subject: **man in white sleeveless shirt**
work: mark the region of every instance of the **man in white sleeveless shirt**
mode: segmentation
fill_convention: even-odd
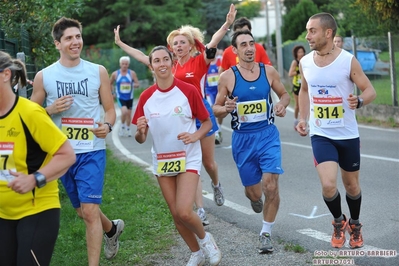
[[[118,239],[124,228],[124,222],[119,219],[111,221],[99,209],[102,198],[106,160],[105,145],[105,138],[111,131],[116,117],[108,72],[104,67],[81,59],[80,55],[83,48],[82,27],[79,21],[63,17],[54,24],[52,32],[54,43],[60,53],[60,57],[58,61],[37,73],[35,78],[31,100],[41,104],[46,100],[46,110],[54,122],[67,136],[75,151],[76,157],[76,163],[60,178],[63,184],[71,202],[77,213],[84,221],[86,225],[86,237],[88,256],[88,265],[99,265],[103,233],[105,242],[104,251],[106,259],[111,259],[117,254],[119,246]],[[101,105],[104,109],[104,121],[101,121]]]
[[[350,237],[349,244],[351,248],[359,248],[363,246],[363,239],[361,229],[362,225],[359,220],[361,201],[361,192],[359,180],[360,158],[360,142],[358,128],[354,110],[372,102],[376,97],[376,93],[372,85],[362,69],[357,59],[350,53],[334,45],[333,40],[337,30],[337,25],[334,17],[327,13],[319,13],[311,17],[306,25],[307,33],[306,37],[310,47],[313,51],[302,58],[300,62],[300,71],[302,75],[302,81],[299,96],[299,106],[300,120],[297,126],[298,133],[303,136],[310,134],[315,165],[322,185],[322,194],[326,204],[334,218],[332,223],[334,230],[331,240],[332,247],[341,248],[345,243],[345,230],[349,232]],[[340,193],[337,188],[338,165],[341,170],[342,179],[346,192],[346,199],[350,213],[350,220],[342,213]],[[354,95],[354,83],[361,90],[361,95]]]

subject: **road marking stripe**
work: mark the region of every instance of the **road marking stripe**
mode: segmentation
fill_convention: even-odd
[[[245,207],[230,201],[225,199],[224,206],[231,208],[244,214],[251,215],[256,214],[252,209]],[[203,193],[203,197],[205,197],[213,201],[213,193],[208,192],[204,190],[201,192]]]
[[[380,156],[369,155],[365,154],[361,154],[361,157],[372,159],[387,161],[395,162],[399,162],[399,159],[393,158],[384,157]],[[281,142],[282,144],[287,145],[299,147],[304,148],[311,149],[311,146],[288,142]]]

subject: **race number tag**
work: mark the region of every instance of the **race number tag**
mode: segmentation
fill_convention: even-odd
[[[267,100],[263,99],[262,100],[250,101],[241,102],[237,103],[237,111],[240,123],[248,123],[259,122],[267,119],[267,108],[266,101]]]
[[[62,124],[62,131],[68,138],[71,144],[74,149],[93,149],[94,145],[94,133],[89,130],[94,128],[94,119],[90,118],[62,118],[61,122]]]
[[[180,152],[163,153],[157,154],[157,173],[161,175],[170,174],[176,174],[184,172],[186,172],[186,152],[184,151],[178,151]]]
[[[315,122],[317,127],[324,128],[329,128],[344,127],[343,110],[343,101],[342,97],[313,97],[314,113]]]
[[[218,86],[219,74],[217,73],[209,73],[211,74],[207,74],[207,79],[208,85],[209,87],[213,87]]]
[[[14,178],[10,173],[9,170],[16,172],[16,168],[13,156],[14,143],[12,142],[0,142],[0,181],[4,181],[9,182]]]
[[[131,83],[123,82],[120,85],[120,92],[123,93],[130,93],[132,88]]]

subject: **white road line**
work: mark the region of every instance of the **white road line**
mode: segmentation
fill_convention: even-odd
[[[120,108],[115,108],[117,118],[115,123],[114,125],[114,129],[112,132],[112,139],[113,143],[118,150],[125,156],[135,162],[143,166],[147,167],[151,170],[151,165],[146,162],[133,154],[128,150],[124,147],[120,140],[118,135],[120,128],[120,120],[118,119],[120,116]]]
[[[370,155],[365,154],[361,154],[361,157],[378,160],[387,161],[395,162],[399,162],[399,159],[386,157]],[[311,146],[309,145],[304,145],[295,143],[287,142],[281,142],[282,144],[287,145],[299,147],[304,148],[311,149]]]
[[[252,209],[245,207],[230,201],[225,199],[224,206],[231,208],[244,214],[251,215],[256,214]],[[203,197],[205,197],[213,201],[213,193],[208,192],[204,190],[201,192],[203,193]]]
[[[297,232],[310,237],[320,240],[330,243],[331,239],[331,235],[326,234],[326,233],[311,229],[312,228],[305,228],[307,229],[302,229],[296,230]],[[355,250],[359,250],[366,251],[373,250],[381,250],[381,248],[378,248],[373,246],[367,245],[365,245],[361,248]],[[350,248],[349,245],[349,240],[346,240],[345,246],[346,248]]]

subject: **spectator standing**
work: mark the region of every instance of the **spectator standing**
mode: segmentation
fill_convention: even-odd
[[[302,45],[298,45],[293,48],[293,55],[294,59],[291,64],[289,71],[289,76],[292,77],[292,82],[293,86],[292,90],[295,102],[294,113],[294,128],[296,131],[296,126],[298,123],[299,106],[298,101],[298,96],[300,88],[301,82],[301,74],[299,70],[299,62],[301,59],[306,53],[305,49]]]

